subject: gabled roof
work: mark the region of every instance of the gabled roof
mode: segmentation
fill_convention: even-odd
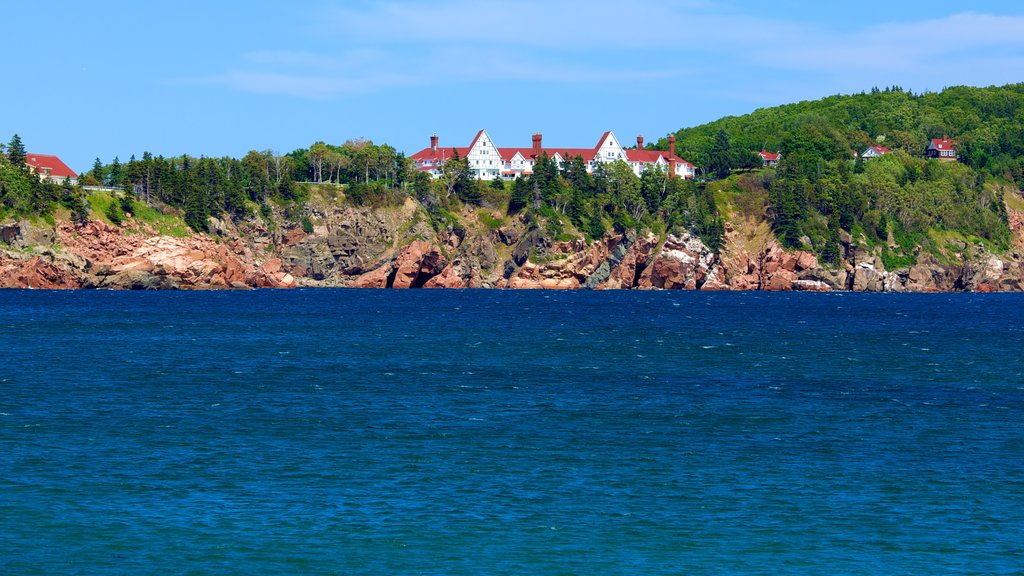
[[[452,158],[457,151],[459,157],[465,159],[470,149],[466,147],[439,147],[435,150],[429,147],[425,148],[414,154],[410,157],[413,161],[422,162],[429,161],[438,162]]]
[[[693,167],[693,165],[676,155],[669,156],[668,151],[652,150],[625,150],[628,162],[658,163],[659,159],[666,163],[673,161],[680,164]]]
[[[891,152],[891,150],[883,146],[877,145],[873,145],[868,148],[865,153],[870,150],[874,150],[877,155],[883,155]]]
[[[34,168],[37,173],[42,173],[45,169],[49,169],[51,178],[76,178],[79,176],[56,156],[43,154],[30,153],[26,155],[26,163]]]
[[[560,155],[563,159],[567,159],[578,156],[582,156],[585,162],[594,159],[595,149],[573,148],[541,148],[541,154],[546,153],[549,157],[554,158],[556,154]],[[536,154],[533,148],[513,147],[515,148],[496,148],[503,161],[510,161],[517,153],[527,160],[536,159]]]
[[[758,154],[761,158],[766,161],[776,161],[780,158],[781,154],[780,152],[770,152],[765,149],[763,149],[758,152]]]
[[[472,150],[485,131],[481,129],[476,135],[472,141],[467,149],[467,153],[468,155],[468,150]]]
[[[476,135],[469,147],[444,147],[438,146],[436,150],[429,147],[422,149],[409,157],[419,164],[438,164],[454,156],[456,151],[461,158],[466,158],[470,152],[485,131],[481,129]],[[613,133],[606,130],[593,148],[541,147],[539,154],[546,154],[552,158],[560,156],[563,161],[582,156],[583,162],[591,162],[596,160],[601,147]],[[628,161],[635,162],[656,163],[660,157],[667,163],[674,160],[678,164],[684,165],[693,168],[695,166],[674,154],[670,157],[667,151],[647,150],[624,150]],[[517,154],[527,161],[536,161],[539,152],[532,147],[494,147],[503,162],[511,162]],[[779,154],[775,154],[776,160]]]
[[[956,151],[954,141],[946,137],[940,138],[932,139],[928,149],[949,150]]]

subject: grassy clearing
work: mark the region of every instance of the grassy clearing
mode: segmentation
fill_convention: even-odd
[[[191,230],[180,216],[173,214],[164,214],[156,209],[136,201],[133,204],[133,215],[138,222],[142,222],[148,224],[155,229],[161,234],[181,238],[187,237],[191,235]]]
[[[146,223],[160,234],[181,238],[191,236],[191,230],[181,217],[175,214],[165,214],[156,209],[136,200],[132,204],[132,214],[136,223]],[[113,202],[118,201],[111,193],[104,191],[95,191],[87,194],[87,200],[90,206],[92,218],[99,219],[108,224],[112,224],[107,215],[107,210]],[[127,231],[131,233],[141,233],[141,227],[133,227],[130,221],[126,221]]]
[[[492,231],[498,229],[503,225],[504,221],[502,218],[494,218],[488,210],[480,210],[476,212],[480,221],[487,229]]]
[[[1024,200],[1019,193],[1011,190],[1004,191],[1004,200],[1007,207],[1015,211],[1024,213]]]

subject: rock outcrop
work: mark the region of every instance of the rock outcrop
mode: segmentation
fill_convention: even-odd
[[[717,252],[689,233],[615,232],[590,242],[580,239],[564,241],[523,217],[505,217],[499,212],[479,215],[469,208],[437,230],[422,207],[411,198],[401,206],[377,209],[347,205],[308,207],[303,226],[281,212],[239,220],[210,218],[208,233],[181,238],[159,232],[131,219],[119,227],[95,220],[79,226],[63,220],[51,226],[21,220],[0,223],[0,288],[204,289],[330,286],[373,288],[448,288],[709,290],[823,291],[836,290],[905,292],[962,291],[1024,291],[1024,214],[1008,208],[1012,249],[999,255],[961,241],[939,257],[921,252],[912,266],[888,271],[883,249],[840,233],[839,262],[824,266],[812,252],[786,249],[776,239],[763,215],[734,216],[725,226],[724,244]]]
[[[82,287],[82,282],[79,276],[73,271],[48,261],[39,256],[33,256],[27,259],[19,259],[13,258],[6,254],[0,252],[0,288],[70,289]]]

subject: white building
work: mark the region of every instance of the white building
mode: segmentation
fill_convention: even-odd
[[[44,154],[28,153],[25,160],[30,172],[37,174],[40,180],[62,183],[67,179],[71,185],[76,185],[78,181],[78,175],[72,170],[57,156]]]
[[[443,163],[456,155],[468,161],[469,167],[475,177],[483,180],[510,179],[531,174],[536,160],[546,153],[559,167],[566,161],[575,157],[581,157],[590,173],[600,164],[621,160],[627,163],[638,177],[646,166],[653,165],[677,177],[690,179],[695,176],[695,166],[674,154],[675,144],[675,135],[669,135],[669,151],[643,150],[643,137],[638,135],[636,149],[624,149],[612,132],[605,132],[593,148],[575,148],[543,147],[541,134],[534,134],[532,146],[528,148],[497,148],[485,130],[480,130],[468,147],[440,147],[437,135],[430,137],[430,146],[410,156],[418,170],[429,173],[434,178],[441,176]]]
[[[891,153],[891,150],[885,147],[878,145],[873,145],[864,150],[861,154],[862,159],[870,159],[880,157],[886,154]]]

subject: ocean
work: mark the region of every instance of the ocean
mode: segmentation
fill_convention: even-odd
[[[287,574],[563,575],[1024,573],[1024,295],[931,294],[927,295],[654,292],[380,291],[324,290],[231,292],[0,291],[0,575]]]

